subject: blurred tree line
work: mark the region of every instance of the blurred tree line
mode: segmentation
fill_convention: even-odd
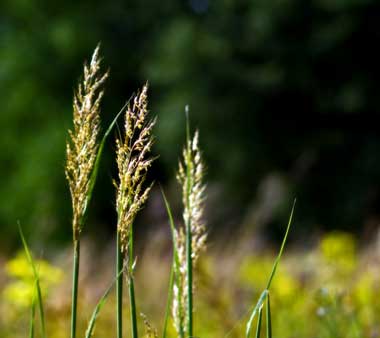
[[[212,213],[243,219],[245,209],[257,201],[262,183],[269,177],[277,177],[285,192],[277,210],[277,220],[283,220],[295,195],[299,198],[297,218],[301,231],[317,225],[327,228],[341,228],[359,231],[364,224],[376,222],[379,213],[380,167],[378,125],[378,93],[380,32],[378,28],[379,4],[376,0],[253,0],[123,1],[85,1],[1,0],[0,5],[0,122],[0,213],[1,241],[11,245],[17,237],[17,220],[37,238],[48,238],[53,234],[69,238],[71,213],[68,190],[64,178],[65,142],[71,122],[71,99],[84,59],[88,59],[97,43],[101,40],[105,66],[110,66],[111,77],[107,84],[102,118],[105,126],[135,89],[149,79],[151,111],[158,116],[156,152],[161,154],[155,169],[158,179],[166,183],[173,178],[184,135],[184,105],[190,105],[192,123],[201,130],[201,141],[208,164],[208,177],[211,187],[216,186],[223,191]],[[93,218],[97,223],[108,223],[113,214],[113,188],[111,183],[114,146],[110,143],[97,190],[102,192],[95,195]]]

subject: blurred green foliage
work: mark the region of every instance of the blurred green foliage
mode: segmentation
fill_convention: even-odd
[[[208,163],[210,181],[219,183],[228,193],[221,201],[231,207],[221,212],[220,220],[242,211],[247,203],[254,199],[257,186],[270,172],[281,172],[290,189],[287,200],[297,194],[302,202],[298,218],[306,229],[315,224],[354,230],[366,219],[378,215],[380,171],[379,140],[374,122],[378,111],[378,41],[378,2],[374,0],[281,0],[265,1],[223,0],[153,1],[86,1],[3,0],[0,4],[0,126],[0,226],[7,245],[11,245],[17,234],[15,225],[17,219],[40,241],[54,234],[70,238],[70,205],[63,173],[66,131],[70,125],[72,95],[84,59],[88,58],[96,44],[101,41],[106,64],[112,69],[106,93],[103,118],[105,123],[110,120],[134,90],[148,79],[151,85],[151,111],[159,116],[156,151],[161,155],[156,168],[157,178],[165,181],[172,177],[183,138],[184,106],[189,103],[193,122],[201,131],[201,140]],[[108,222],[113,212],[112,170],[104,169],[99,185],[92,219],[99,223]],[[103,168],[113,164],[113,146],[109,146],[109,154]]]

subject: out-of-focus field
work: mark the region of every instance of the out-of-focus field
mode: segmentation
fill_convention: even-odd
[[[380,241],[375,238],[373,242],[359,249],[354,237],[350,234],[336,232],[325,235],[308,250],[290,246],[287,250],[274,280],[271,293],[274,336],[286,338],[341,337],[380,337]],[[208,254],[203,257],[196,273],[195,314],[195,331],[199,337],[244,337],[244,327],[253,305],[264,288],[273,263],[275,250],[252,252],[250,242],[240,240],[235,243],[211,245]],[[138,254],[136,274],[136,286],[138,313],[144,313],[152,324],[161,332],[166,300],[170,262],[170,252],[167,243],[163,244],[162,237],[156,235],[149,238],[142,253]],[[0,336],[4,338],[27,337],[33,284],[33,277],[25,257],[20,253],[7,260],[2,259],[0,281],[1,285]],[[38,263],[44,294],[49,338],[67,337],[69,332],[71,269],[71,247],[66,250],[54,255],[49,262],[42,260]],[[86,326],[96,302],[114,278],[114,247],[112,242],[100,249],[84,242],[81,268],[79,310],[79,337],[84,337]],[[94,337],[112,337],[115,331],[114,298],[113,292],[100,312]],[[124,297],[126,322],[125,333],[129,331],[128,322],[127,292]],[[170,336],[175,338],[175,332],[170,324]],[[144,327],[140,327],[140,332],[144,332]]]

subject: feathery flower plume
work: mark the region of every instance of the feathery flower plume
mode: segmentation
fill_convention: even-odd
[[[83,220],[86,210],[89,198],[90,180],[97,154],[98,146],[98,137],[100,126],[100,120],[99,116],[100,110],[100,103],[103,96],[103,91],[101,87],[108,76],[108,72],[104,73],[100,73],[99,45],[93,53],[90,64],[85,63],[83,81],[79,84],[77,92],[74,94],[73,111],[73,118],[74,126],[73,130],[69,130],[69,134],[70,138],[66,146],[66,165],[65,172],[69,185],[72,200],[73,216],[73,235],[74,241],[78,241],[83,224]]]
[[[186,238],[191,237],[191,268],[195,267],[200,254],[205,248],[205,244],[207,235],[203,220],[205,192],[205,186],[203,182],[204,174],[204,167],[198,145],[199,134],[197,130],[192,140],[188,138],[186,146],[183,151],[183,159],[179,164],[179,169],[177,175],[177,179],[182,187],[182,196],[184,208],[183,218],[185,225],[185,231],[181,228],[175,231],[175,235],[174,239],[178,256],[174,266],[175,277],[173,287],[173,297],[172,312],[175,328],[180,337],[184,337],[185,329],[189,323],[189,309],[187,306],[190,295],[189,294],[189,267],[187,253],[188,251]],[[192,293],[193,285],[190,286]],[[192,334],[187,331],[186,334]],[[190,230],[190,234],[186,233]]]
[[[116,204],[118,216],[117,232],[119,232],[121,241],[121,248],[124,254],[128,249],[129,231],[137,213],[142,207],[147,199],[152,186],[152,184],[146,188],[143,187],[147,171],[153,162],[154,158],[148,156],[154,141],[152,134],[152,130],[156,120],[147,121],[147,95],[148,85],[146,84],[138,94],[134,98],[132,106],[129,104],[125,114],[125,133],[123,138],[116,140],[117,153],[118,181],[116,184],[117,194]]]

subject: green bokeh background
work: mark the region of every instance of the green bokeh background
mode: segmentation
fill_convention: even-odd
[[[0,222],[2,247],[9,250],[18,241],[16,224],[19,219],[29,236],[42,242],[70,239],[70,206],[68,190],[63,175],[66,132],[71,125],[71,102],[74,89],[82,70],[83,61],[89,58],[95,46],[101,41],[105,67],[110,66],[111,77],[107,84],[102,116],[104,128],[132,92],[149,79],[151,111],[158,116],[156,152],[160,154],[153,177],[167,185],[172,179],[184,137],[184,105],[190,104],[192,124],[200,129],[202,145],[208,166],[208,178],[211,187],[216,187],[222,192],[212,213],[214,223],[224,220],[220,227],[244,221],[246,208],[254,203],[268,177],[278,177],[285,190],[267,228],[284,220],[294,195],[298,197],[297,221],[299,234],[317,228],[350,230],[365,235],[379,219],[380,147],[377,119],[379,112],[379,48],[380,36],[378,25],[379,3],[374,0],[263,0],[115,1],[63,1],[1,0],[0,5],[0,176]],[[109,142],[91,217],[98,224],[112,224],[114,191],[111,183],[114,146]]]

